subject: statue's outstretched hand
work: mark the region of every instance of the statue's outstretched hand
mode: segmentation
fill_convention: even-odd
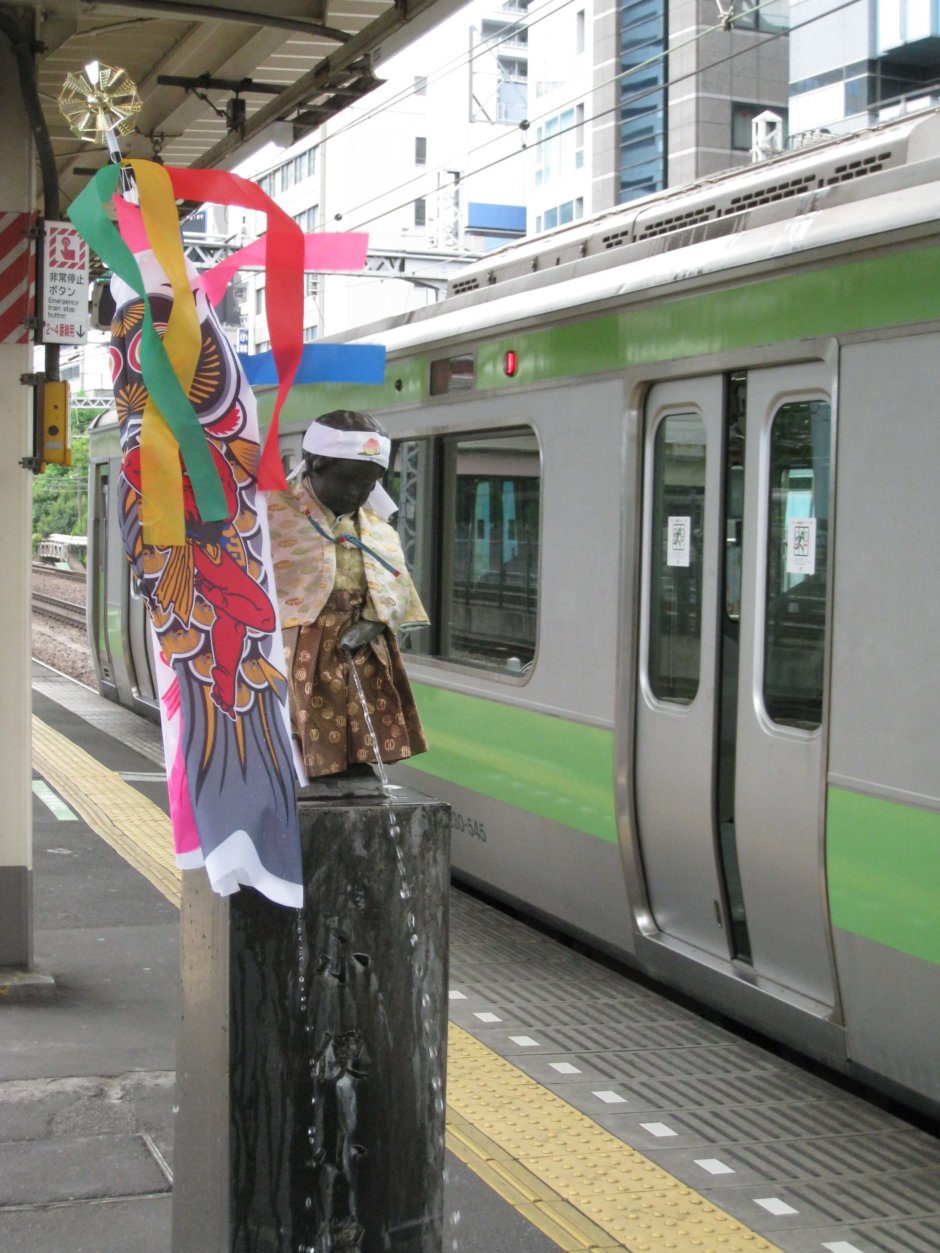
[[[341,647],[345,649],[356,649],[367,643],[381,633],[384,628],[384,624],[378,621],[361,619],[343,634],[340,640]]]

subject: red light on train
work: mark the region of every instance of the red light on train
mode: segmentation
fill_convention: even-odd
[[[513,377],[516,375],[518,363],[517,355],[515,351],[510,350],[505,353],[504,362],[504,373],[509,377]]]

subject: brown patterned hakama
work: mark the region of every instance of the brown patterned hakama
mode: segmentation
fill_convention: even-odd
[[[354,681],[349,670],[349,654],[339,646],[344,632],[361,618],[366,596],[364,592],[335,589],[315,622],[300,627],[291,648],[292,631],[285,631],[291,674],[291,721],[301,746],[305,766],[310,777],[339,773],[351,765],[377,761]],[[398,646],[392,631],[386,630],[353,654],[369,712],[379,743],[383,763],[398,761],[428,750]]]

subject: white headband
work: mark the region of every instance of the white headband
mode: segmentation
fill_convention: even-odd
[[[340,430],[314,421],[307,429],[302,442],[304,452],[314,455],[377,463],[384,468],[388,467],[392,442],[388,438],[373,431]]]

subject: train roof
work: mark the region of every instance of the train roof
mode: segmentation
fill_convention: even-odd
[[[847,135],[816,137],[810,144],[748,166],[735,167],[677,188],[670,188],[539,235],[510,243],[458,273],[448,285],[448,297],[456,296],[540,273],[582,258],[603,256],[609,265],[621,264],[623,248],[657,239],[659,251],[793,217],[835,203],[855,201],[911,184],[911,167],[940,153],[940,110],[930,109]]]
[[[799,264],[861,247],[877,247],[879,240],[906,230],[910,238],[935,231],[940,211],[940,110],[933,109],[857,134],[845,136],[613,209],[553,232],[507,246],[466,270],[453,282],[454,292],[436,304],[351,330],[322,342],[381,343],[393,354],[432,344],[442,348],[537,322],[545,324],[616,304],[625,305],[660,294],[674,295],[719,281],[739,281],[746,273],[781,272]]]

